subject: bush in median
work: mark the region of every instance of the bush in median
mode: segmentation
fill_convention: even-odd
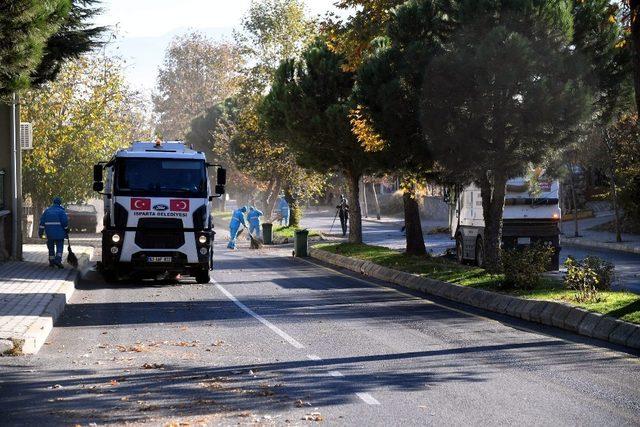
[[[503,288],[530,290],[539,285],[542,275],[546,270],[551,261],[555,249],[549,245],[537,244],[523,249],[513,249],[504,251],[503,256],[503,266],[505,277]]]

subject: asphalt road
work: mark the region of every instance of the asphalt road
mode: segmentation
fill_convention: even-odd
[[[563,244],[561,252],[561,265],[570,256],[581,259],[589,255],[594,255],[614,264],[616,269],[615,289],[624,289],[640,294],[640,255],[599,249],[591,249]],[[363,240],[367,243],[402,250],[406,247],[405,237],[400,230],[401,222],[395,221],[380,222],[363,220]],[[448,234],[426,234],[429,230],[439,226],[446,226],[444,222],[430,221],[423,221],[423,228],[427,250],[436,255],[444,253],[447,249],[454,248],[455,244]],[[310,210],[303,219],[302,226],[328,233],[331,229],[332,219],[331,212],[325,210],[321,211]],[[341,233],[340,224],[337,219],[331,234]]]
[[[482,312],[446,302],[426,299],[283,255],[289,251],[227,251],[218,244],[214,280],[211,284],[147,282],[107,285],[94,274],[87,276],[38,356],[0,359],[0,419],[4,425],[27,425],[189,422],[193,424],[308,424],[305,419],[321,419],[331,425],[483,425],[492,424],[549,425],[637,425],[640,418],[640,359],[615,347],[557,330],[499,316],[487,319]]]

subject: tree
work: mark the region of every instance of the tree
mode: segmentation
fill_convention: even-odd
[[[3,42],[3,47],[0,51],[0,96],[5,96],[12,92],[27,88],[31,85],[40,85],[55,78],[63,62],[89,51],[100,44],[99,37],[105,32],[105,27],[95,27],[90,25],[91,19],[101,11],[94,6],[95,0],[56,0],[52,1],[28,0],[14,0],[0,2],[0,38]]]
[[[64,23],[71,8],[71,0],[59,0],[43,2],[38,0],[20,0],[18,1],[4,1],[0,3],[0,38],[4,46],[0,51],[0,94],[5,96],[15,91],[27,88],[30,83],[32,73],[38,68],[45,54],[45,49],[48,39],[57,32]]]
[[[635,94],[636,111],[640,114],[640,0],[629,0],[625,2],[628,9],[628,14],[627,18],[628,22],[628,27],[630,31],[630,35],[632,42],[633,74],[633,79]]]
[[[54,80],[64,63],[69,60],[78,58],[83,54],[103,45],[102,38],[107,30],[105,26],[92,26],[91,21],[103,11],[98,6],[99,0],[72,0],[70,10],[65,20],[59,29],[47,40],[42,60],[36,70],[31,75],[32,84],[37,86],[49,81]]]
[[[425,74],[422,110],[422,122],[429,145],[439,163],[450,172],[466,171],[480,187],[485,225],[483,241],[488,271],[501,270],[500,248],[506,183],[509,178],[522,175],[529,164],[540,164],[544,157],[553,154],[574,138],[576,130],[588,111],[586,95],[587,90],[572,72],[569,62],[578,60],[569,48],[572,20],[568,3],[533,0],[496,5],[469,0],[461,3],[461,16],[472,17],[460,30],[445,53],[432,60]]]
[[[429,147],[424,142],[425,137],[419,115],[421,92],[424,71],[432,59],[445,50],[443,43],[448,39],[453,27],[448,18],[454,14],[450,7],[443,2],[411,0],[394,10],[388,24],[386,37],[379,39],[374,43],[375,49],[359,68],[355,96],[361,108],[353,123],[354,131],[364,145],[381,154],[382,166],[386,171],[394,173],[400,172],[404,175],[403,188],[404,216],[406,231],[406,252],[417,255],[426,253],[419,211],[417,189],[419,182],[433,174],[433,161]]]
[[[239,112],[235,128],[237,132],[231,140],[232,157],[237,166],[253,178],[255,187],[261,191],[266,216],[270,216],[278,195],[282,191],[290,206],[290,226],[296,227],[301,216],[299,196],[305,199],[314,195],[322,184],[323,180],[321,175],[299,168],[284,142],[265,130],[258,109],[281,61],[299,56],[304,46],[310,42],[315,34],[315,23],[306,16],[303,2],[299,0],[276,0],[260,1],[254,0],[242,21],[242,31],[234,34],[236,42],[243,57],[245,66],[242,72],[241,93],[238,99]]]
[[[174,38],[167,50],[164,61],[158,72],[156,92],[152,97],[155,112],[159,115],[158,130],[164,139],[183,139],[188,131],[192,120],[214,105],[223,101],[238,91],[238,80],[237,69],[240,59],[235,46],[225,42],[215,42],[198,31]]]
[[[402,4],[407,0],[339,0],[334,4],[338,8],[351,12],[347,18],[343,18],[333,13],[328,15],[326,20],[322,24],[322,29],[331,47],[338,52],[342,54],[347,58],[349,69],[355,71],[373,49],[371,42],[376,38],[385,34],[386,26],[392,15],[392,9]]]
[[[252,0],[248,11],[241,21],[242,31],[234,33],[235,41],[244,59],[245,68],[243,72],[245,81],[243,85],[247,93],[262,94],[270,84],[277,68],[281,62],[286,59],[297,57],[305,46],[312,41],[316,34],[315,23],[306,16],[304,2],[300,0]]]
[[[359,200],[359,182],[361,177],[371,166],[371,156],[366,153],[351,130],[349,115],[354,106],[351,97],[354,81],[354,73],[345,70],[346,61],[344,56],[331,51],[326,42],[319,39],[304,51],[301,59],[284,61],[279,68],[270,92],[265,98],[262,109],[262,114],[270,131],[281,138],[294,153],[299,164],[323,174],[329,171],[339,171],[347,178],[350,196],[349,241],[355,243],[362,243],[361,211]]]
[[[207,110],[205,114],[197,117],[192,121],[190,130],[186,137],[186,142],[193,145],[197,149],[206,153],[209,161],[223,165],[227,170],[227,193],[245,193],[254,188],[254,184],[249,177],[238,168],[232,156],[231,149],[232,140],[237,131],[239,109],[236,98],[231,98],[217,104]],[[224,211],[224,198],[222,198],[220,209]]]
[[[601,128],[608,128],[620,113],[628,110],[632,104],[632,57],[630,49],[626,49],[627,41],[623,26],[618,17],[618,5],[610,0],[591,0],[587,1],[573,2],[572,11],[574,27],[572,44],[575,48],[575,54],[580,56],[585,60],[576,62],[585,67],[575,71],[583,75],[583,80],[591,87],[593,113],[582,125],[583,132],[567,146],[562,155],[568,177],[574,213],[574,236],[579,237],[579,223],[577,214],[576,181],[575,170],[587,162],[594,164],[600,163],[598,159],[592,155],[595,150],[611,160],[611,150],[599,150],[607,139],[602,136]],[[611,162],[602,165],[605,170],[611,171]],[[616,178],[609,171],[608,176],[613,176],[612,181]],[[614,207],[618,202],[612,200]]]
[[[116,59],[104,56],[84,56],[66,64],[55,81],[25,93],[23,101],[25,119],[33,124],[34,147],[23,154],[23,188],[25,195],[30,197],[38,211],[55,196],[60,196],[65,203],[83,202],[94,194],[91,187],[92,177],[92,167],[96,162],[108,159],[116,149],[128,144],[135,139],[150,138],[150,131],[140,97],[128,89],[124,82],[122,64]]]

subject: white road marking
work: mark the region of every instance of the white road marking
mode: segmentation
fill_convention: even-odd
[[[277,334],[294,347],[298,349],[302,349],[306,347],[302,344],[273,324],[256,313],[241,302],[227,290],[219,284],[213,280],[212,281],[216,287],[241,309],[250,315]]]
[[[314,361],[318,361],[322,360],[322,358],[316,355],[307,355],[307,358]]]
[[[381,405],[379,404],[381,403],[368,393],[356,393],[357,396],[366,403],[370,405]]]
[[[330,371],[329,374],[330,376],[335,377],[342,377],[344,376],[341,372],[337,371]]]

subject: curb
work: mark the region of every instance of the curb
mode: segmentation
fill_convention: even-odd
[[[479,308],[546,325],[553,326],[579,334],[640,350],[640,325],[634,324],[559,302],[553,301],[531,300],[458,285],[427,278],[391,269],[366,261],[355,259],[310,247],[309,254],[312,258],[401,286]]]
[[[77,269],[71,270],[69,275],[57,290],[52,299],[47,305],[39,316],[29,327],[24,335],[18,338],[13,338],[0,340],[0,354],[22,355],[31,354],[36,354],[45,342],[51,331],[56,321],[62,313],[66,305],[75,291],[75,286],[81,277],[85,274],[91,260],[93,252],[89,255],[85,253],[78,254],[78,261],[79,265]]]
[[[640,246],[634,246],[622,243],[614,243],[597,241],[578,237],[570,237],[560,236],[560,243],[570,245],[594,249],[603,249],[627,253],[640,254]]]

